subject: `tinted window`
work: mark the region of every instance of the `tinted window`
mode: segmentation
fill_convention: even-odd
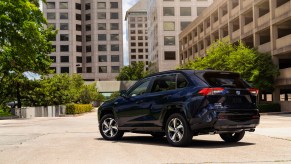
[[[172,90],[176,89],[176,75],[174,74],[170,75],[163,75],[156,78],[153,84],[153,86],[151,92],[156,92]]]
[[[238,74],[230,73],[220,73],[214,72],[216,73],[206,73],[204,74],[204,78],[208,83],[210,86],[215,87],[224,87],[241,88],[246,88],[247,86],[239,76]]]
[[[148,87],[150,83],[150,79],[148,79],[144,81],[129,93],[129,96],[136,96],[141,95],[145,93],[146,93]]]
[[[188,82],[184,76],[185,75],[179,74],[177,76],[177,88],[183,88],[187,87],[188,83]]]

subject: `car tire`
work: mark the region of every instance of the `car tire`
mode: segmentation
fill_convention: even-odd
[[[165,126],[166,136],[169,143],[173,146],[180,147],[184,146],[188,146],[192,140],[193,135],[187,122],[183,115],[179,114],[180,113],[177,113],[173,114],[168,118]]]
[[[245,135],[245,131],[243,130],[244,131],[233,133],[224,133],[220,134],[220,137],[226,142],[230,142],[232,143],[240,141],[244,136]]]
[[[152,137],[155,138],[160,139],[164,137],[165,135],[165,133],[154,132],[156,133],[151,133]]]
[[[117,140],[121,139],[124,133],[124,132],[119,130],[118,127],[117,122],[115,118],[112,114],[107,114],[101,118],[101,120],[99,124],[99,130],[102,136],[105,140]]]

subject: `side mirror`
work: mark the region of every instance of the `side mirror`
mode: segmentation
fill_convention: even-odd
[[[121,90],[120,92],[120,96],[125,98],[129,98],[128,97],[126,90]]]

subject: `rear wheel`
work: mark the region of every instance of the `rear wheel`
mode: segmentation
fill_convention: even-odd
[[[112,114],[108,114],[104,116],[101,119],[99,126],[99,130],[103,138],[107,140],[117,140],[121,139],[124,133],[125,132],[120,131],[118,128],[117,122]]]
[[[165,126],[166,132],[166,136],[169,143],[174,146],[187,146],[192,140],[193,135],[187,122],[183,115],[176,113],[174,114],[172,114],[168,119],[166,123],[166,128]]]
[[[230,142],[234,143],[232,142],[237,142],[241,140],[244,136],[245,135],[245,131],[240,131],[242,132],[232,133],[224,133],[220,134],[220,137],[226,142]]]

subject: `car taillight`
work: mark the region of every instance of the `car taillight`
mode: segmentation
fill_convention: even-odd
[[[248,91],[252,94],[250,95],[257,96],[259,92],[259,90],[255,88],[254,88],[248,88]]]
[[[204,96],[211,95],[221,94],[222,93],[224,89],[222,88],[203,88],[203,89],[199,91],[199,94]]]

